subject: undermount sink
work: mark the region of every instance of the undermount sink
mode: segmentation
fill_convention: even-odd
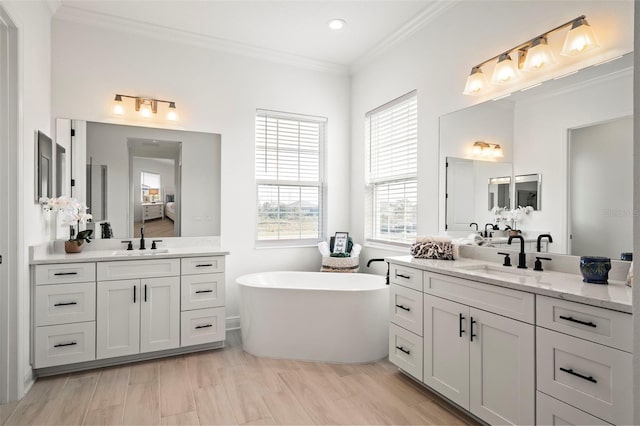
[[[151,256],[159,254],[165,254],[169,253],[169,249],[165,248],[160,249],[156,249],[138,250],[140,249],[134,250],[116,250],[111,253],[112,256]]]
[[[463,266],[459,268],[470,271],[476,271],[484,274],[497,276],[500,277],[507,277],[512,278],[515,276],[533,276],[538,274],[533,271],[526,269],[519,269],[515,266],[509,267],[492,265],[490,264],[479,264],[477,265]]]

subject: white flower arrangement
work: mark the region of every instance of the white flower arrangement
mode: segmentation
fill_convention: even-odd
[[[61,215],[62,223],[66,225],[76,225],[79,223],[85,224],[88,220],[92,218],[92,215],[87,213],[88,207],[84,202],[79,202],[77,199],[64,196],[62,196],[55,198],[51,198],[43,197],[39,200],[44,212],[52,211],[57,212]]]
[[[511,222],[510,228],[517,231],[517,222],[521,222],[534,210],[532,206],[525,206],[527,207],[518,206],[517,208],[510,210],[505,207],[497,207],[497,206],[492,209],[492,212],[495,217],[496,222]]]

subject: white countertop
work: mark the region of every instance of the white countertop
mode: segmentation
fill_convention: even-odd
[[[581,275],[546,270],[539,273],[528,268],[525,272],[514,267],[505,267],[500,263],[494,263],[476,259],[462,258],[453,261],[425,259],[416,259],[410,256],[395,256],[384,259],[392,263],[456,277],[528,292],[572,301],[619,311],[632,314],[632,288],[621,281],[609,280],[609,285],[589,284],[583,282]],[[513,274],[502,274],[498,276],[487,271],[470,269],[464,269],[475,265],[488,265],[500,271],[504,270]]]
[[[161,250],[165,249],[169,251],[164,253],[150,249],[151,239],[148,240],[147,250],[137,250],[138,240],[133,238],[136,248],[130,252],[125,250],[127,244],[122,244],[119,239],[107,240],[96,240],[91,243],[85,243],[83,252],[68,254],[64,252],[62,240],[30,247],[30,265],[84,262],[140,260],[158,258],[168,258],[229,255],[228,251],[220,247],[219,237],[181,237],[177,238],[163,238],[163,243],[157,248]]]

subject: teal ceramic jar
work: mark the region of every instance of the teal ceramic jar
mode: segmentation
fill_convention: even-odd
[[[580,269],[583,277],[583,281],[587,283],[600,284],[608,284],[608,273],[611,268],[611,262],[610,258],[593,256],[582,256],[580,259]]]

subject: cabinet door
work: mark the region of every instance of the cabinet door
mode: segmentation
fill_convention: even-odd
[[[142,279],[140,284],[141,298],[140,337],[140,352],[147,352],[175,348],[179,347],[180,341],[180,277],[175,277]]]
[[[470,343],[470,411],[490,424],[534,424],[535,416],[535,367],[534,326],[488,312],[470,308],[470,330],[473,334],[473,339]]]
[[[424,383],[467,410],[469,405],[469,310],[467,306],[434,296],[424,295],[424,365],[423,369]]]
[[[116,281],[97,282],[97,286],[96,351],[97,359],[100,359],[139,353],[140,307],[140,280],[120,280]]]

